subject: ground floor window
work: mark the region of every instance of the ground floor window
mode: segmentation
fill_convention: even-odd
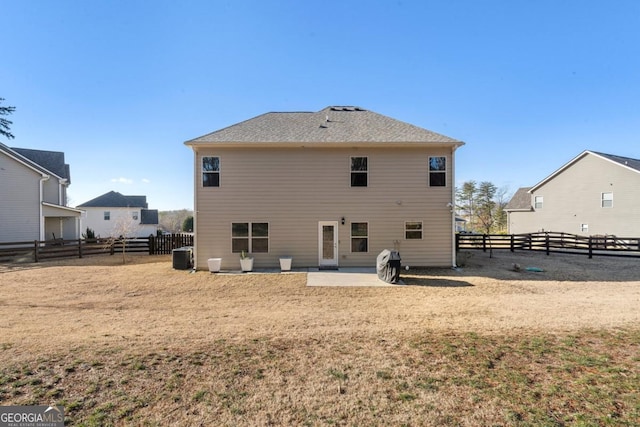
[[[405,222],[405,239],[409,240],[414,239],[423,239],[422,229],[423,231],[423,226],[422,222],[411,222],[407,221],[409,222]]]
[[[244,252],[249,253],[267,253],[269,250],[269,224],[257,222],[252,223],[248,222],[241,223],[232,223],[232,253],[239,253]]]
[[[351,252],[368,252],[368,223],[364,222],[351,222]]]

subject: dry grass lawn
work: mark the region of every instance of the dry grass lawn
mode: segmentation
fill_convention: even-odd
[[[640,260],[570,255],[494,252],[493,258],[482,252],[463,254],[462,269],[429,269],[402,274],[407,286],[372,288],[307,288],[304,273],[225,275],[173,270],[169,257],[129,256],[126,266],[118,256],[100,256],[34,264],[0,264],[0,404],[64,404],[67,425],[561,425],[640,425],[640,311]],[[540,267],[544,272],[529,272],[525,267]],[[513,263],[521,265],[521,271],[512,271]]]

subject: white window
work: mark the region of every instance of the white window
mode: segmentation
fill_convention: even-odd
[[[368,157],[351,157],[351,164],[350,168],[351,172],[351,187],[368,187]]]
[[[429,187],[435,187],[446,186],[446,157],[429,157]]]
[[[537,209],[542,209],[543,207],[543,196],[535,196],[534,199],[534,208]]]
[[[109,221],[110,219],[110,211],[104,211],[103,218],[105,221]]]
[[[220,187],[220,157],[202,157],[202,179],[203,187]]]
[[[269,249],[269,223],[255,223],[232,223],[232,253],[239,253],[243,252],[251,253],[268,253]]]
[[[418,239],[418,240],[423,238],[423,222],[405,222],[405,239],[408,240],[414,239]]]
[[[351,252],[368,252],[368,223],[364,222],[351,222]]]
[[[601,207],[605,208],[609,208],[613,207],[613,193],[609,192],[607,193],[601,193]]]

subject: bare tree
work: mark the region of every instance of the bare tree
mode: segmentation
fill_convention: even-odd
[[[122,249],[122,261],[124,265],[126,262],[126,244],[128,239],[136,234],[140,227],[139,221],[133,219],[132,215],[128,214],[126,215],[119,216],[116,220],[111,233],[111,237],[108,238],[104,246],[110,248],[116,244],[120,244]]]
[[[192,211],[186,209],[182,209],[182,210],[164,211],[159,212],[159,223],[161,229],[168,232],[175,233],[179,233],[182,231],[184,222],[188,217],[193,215]]]

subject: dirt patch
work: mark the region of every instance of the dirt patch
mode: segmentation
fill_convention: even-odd
[[[134,342],[138,345],[180,342],[206,342],[214,338],[247,338],[264,336],[311,337],[356,331],[361,334],[376,335],[392,332],[412,333],[425,330],[500,334],[522,331],[569,331],[584,328],[606,328],[637,324],[640,318],[637,308],[640,301],[640,259],[593,258],[570,255],[498,252],[491,259],[486,252],[470,252],[463,268],[402,271],[406,286],[389,288],[307,288],[305,273],[225,275],[174,270],[168,256],[132,256],[124,266],[119,257],[101,256],[62,261],[3,266],[0,275],[2,320],[0,327],[3,342],[37,347],[60,344]],[[528,271],[526,267],[536,267],[540,272]],[[514,272],[514,263],[521,267]]]

